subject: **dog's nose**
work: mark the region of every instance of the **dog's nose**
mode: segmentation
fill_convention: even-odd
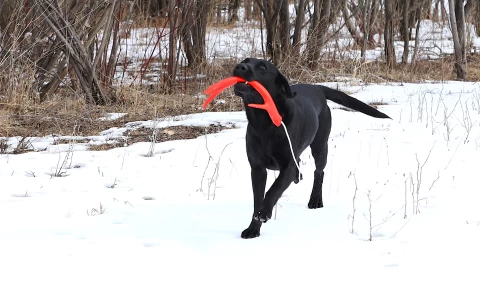
[[[243,74],[248,70],[248,66],[244,63],[239,63],[235,68],[234,72],[238,75],[242,75]]]

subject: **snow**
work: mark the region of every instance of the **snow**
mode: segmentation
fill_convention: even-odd
[[[10,153],[22,141],[22,137],[1,138],[10,147],[0,156],[0,299],[285,299],[479,299],[480,265],[480,198],[477,187],[480,156],[480,85],[474,82],[389,83],[369,85],[345,77],[339,82],[322,83],[343,90],[366,102],[385,103],[378,108],[393,118],[382,120],[339,109],[339,105],[331,103],[333,123],[324,183],[324,209],[307,210],[313,178],[314,163],[308,150],[300,157],[304,181],[290,187],[282,196],[271,220],[262,227],[261,237],[250,240],[242,240],[239,233],[249,225],[253,205],[249,167],[245,151],[245,133],[247,121],[243,112],[208,112],[126,124],[122,127],[111,128],[93,136],[63,136],[27,137],[27,145],[33,152],[16,155]],[[133,29],[121,45],[123,72],[116,75],[120,83],[139,82],[138,70],[145,59],[155,57],[144,77],[156,83],[162,69],[161,59],[167,57],[168,29]],[[240,23],[232,28],[210,30],[207,36],[207,55],[211,63],[223,63],[223,59],[261,56],[261,32],[255,24]],[[88,146],[128,139],[128,131],[140,128],[165,128],[171,126],[208,126],[214,124],[230,129],[189,140],[178,140],[155,144],[153,157],[147,157],[151,143],[138,143],[105,151],[90,151]],[[453,51],[448,27],[423,20],[421,29],[419,58],[436,58]],[[338,43],[344,50],[340,56],[346,58],[360,57],[359,51],[346,51],[351,42],[343,28]],[[382,48],[367,50],[367,60],[381,59]],[[122,112],[105,115],[104,120],[122,118]],[[403,43],[396,41],[397,59],[401,58]],[[480,47],[480,38],[472,36],[472,45]],[[268,187],[276,174],[269,170]],[[339,28],[337,24],[330,27],[331,33]],[[180,63],[185,65],[185,59],[180,52]]]
[[[248,226],[252,210],[250,172],[245,151],[245,133],[247,122],[243,112],[203,113],[145,122],[136,122],[99,134],[98,141],[135,127],[163,127],[176,125],[203,126],[210,124],[228,125],[231,129],[190,140],[179,140],[155,144],[154,157],[146,157],[150,143],[139,143],[106,151],[88,151],[86,145],[55,145],[52,137],[34,137],[36,143],[43,143],[45,149],[18,155],[0,154],[0,299],[191,299],[195,298],[226,299],[266,298],[279,299],[344,299],[348,297],[362,299],[431,299],[436,298],[475,299],[479,298],[480,208],[476,176],[480,160],[480,88],[477,83],[454,82],[414,84],[398,83],[375,85],[354,85],[339,82],[325,84],[338,87],[367,102],[378,101],[386,103],[378,108],[391,116],[393,120],[379,120],[361,114],[342,110],[332,103],[333,126],[329,144],[330,149],[324,184],[324,209],[310,210],[306,207],[313,180],[314,163],[308,150],[300,157],[304,180],[288,189],[280,200],[274,218],[262,227],[261,237],[251,240],[240,239],[240,232]],[[274,181],[274,172],[269,171],[268,186]],[[355,202],[355,215],[352,234],[352,219]],[[370,214],[373,228],[370,242]],[[418,164],[424,165],[420,176]]]
[[[126,113],[107,113],[105,117],[101,117],[100,120],[109,121],[115,120],[120,118],[126,115]]]

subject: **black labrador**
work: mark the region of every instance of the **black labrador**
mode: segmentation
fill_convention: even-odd
[[[388,116],[368,105],[342,92],[321,85],[299,84],[290,86],[287,80],[272,63],[262,59],[247,58],[235,67],[232,75],[239,76],[247,81],[259,81],[271,95],[288,130],[294,154],[298,163],[302,152],[309,146],[315,161],[314,184],[308,204],[308,208],[314,209],[323,207],[322,194],[322,187],[325,167],[327,162],[328,140],[331,128],[331,114],[326,99],[376,118],[389,118]],[[273,208],[284,191],[288,188],[293,180],[296,184],[301,178],[292,154],[286,134],[282,126],[278,127],[273,124],[267,112],[263,109],[251,108],[248,104],[263,104],[264,100],[256,90],[247,84],[238,82],[234,87],[235,94],[243,99],[248,123],[246,135],[246,150],[251,169],[251,177],[254,200],[254,213],[249,227],[242,232],[241,237],[245,239],[259,237],[261,225],[271,218]],[[267,169],[280,171],[279,176],[265,194],[267,174]]]

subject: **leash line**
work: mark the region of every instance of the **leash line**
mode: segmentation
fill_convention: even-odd
[[[296,166],[299,172],[298,177],[298,181],[300,181],[301,174],[300,167],[295,157],[295,156],[292,145],[290,137],[286,126],[282,120],[281,124],[282,124],[286,134],[289,144],[292,156]]]

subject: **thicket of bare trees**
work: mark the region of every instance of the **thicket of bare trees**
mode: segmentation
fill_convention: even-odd
[[[2,15],[0,26],[2,30],[1,51],[1,59],[2,69],[9,69],[8,76],[18,76],[17,80],[7,82],[14,85],[31,79],[33,83],[32,90],[37,93],[41,101],[45,99],[50,95],[61,85],[68,85],[75,90],[80,91],[84,94],[87,102],[97,104],[106,104],[114,100],[114,94],[111,88],[116,67],[118,50],[119,34],[119,25],[125,16],[125,12],[129,11],[128,2],[119,0],[107,1],[44,0],[24,0],[20,1],[6,0],[0,2]],[[9,86],[9,90],[15,90],[16,86]]]
[[[67,87],[83,94],[88,103],[105,104],[115,100],[114,77],[117,65],[121,27],[125,22],[144,22],[142,26],[163,26],[169,38],[168,56],[165,60],[166,72],[162,75],[165,83],[165,91],[172,91],[179,63],[178,54],[184,53],[188,67],[193,70],[201,70],[207,63],[205,38],[208,26],[231,26],[242,16],[247,20],[255,20],[257,25],[265,30],[265,56],[275,63],[295,62],[313,70],[317,68],[322,59],[322,50],[345,26],[354,41],[353,48],[359,49],[363,60],[367,49],[383,46],[385,64],[392,69],[398,63],[395,42],[403,42],[402,65],[414,64],[418,58],[420,20],[447,21],[452,31],[455,51],[455,72],[458,79],[466,79],[467,55],[470,50],[465,23],[475,24],[476,35],[480,34],[480,4],[478,0],[448,0],[448,6],[441,0],[227,0],[20,0],[0,0],[0,78],[3,89],[11,92],[17,89],[14,85],[31,82],[31,93],[37,95],[40,101],[46,99],[61,86]],[[161,22],[148,22],[155,19]]]

